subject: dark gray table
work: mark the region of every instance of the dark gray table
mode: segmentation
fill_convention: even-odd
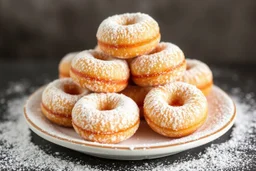
[[[201,152],[203,152],[205,148],[210,146],[213,143],[217,144],[224,142],[230,138],[231,131],[227,132],[226,134],[214,141],[210,143],[200,147],[184,152],[175,155],[157,159],[152,160],[140,161],[120,161],[103,159],[90,156],[74,151],[64,148],[49,142],[41,138],[31,131],[32,138],[32,142],[37,145],[47,153],[61,152],[61,155],[57,155],[61,158],[72,161],[81,161],[81,164],[85,164],[93,166],[97,166],[103,170],[108,169],[129,170],[135,166],[139,167],[144,165],[144,163],[151,163],[151,166],[160,164],[164,165],[168,163],[168,165],[178,159],[185,158],[187,155],[196,156]],[[45,84],[45,79],[52,80],[58,77],[57,68],[58,62],[8,62],[0,61],[0,92],[4,90],[7,86],[10,81],[16,81],[24,79],[28,80],[32,86],[38,87]],[[241,87],[244,93],[252,92],[256,93],[256,79],[255,75],[256,71],[256,66],[250,65],[230,65],[217,64],[209,66],[213,69],[214,74],[214,78],[215,84],[219,86],[229,93],[232,87]],[[253,171],[256,167],[256,161],[252,161],[249,167]],[[4,109],[0,107],[0,116],[4,114]],[[33,168],[20,168],[26,170],[33,170]],[[255,149],[254,151],[250,151],[247,153],[255,153]],[[26,94],[32,93],[28,91]],[[1,159],[1,153],[0,156]]]

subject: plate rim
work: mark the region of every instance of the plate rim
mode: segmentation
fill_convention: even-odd
[[[92,142],[84,140],[84,142],[80,142],[78,141],[72,140],[54,135],[44,130],[39,127],[34,123],[33,123],[27,115],[27,106],[33,96],[40,91],[45,88],[46,84],[32,93],[26,101],[26,102],[23,109],[25,118],[28,123],[29,127],[31,126],[39,132],[45,136],[49,136],[48,137],[53,139],[57,139],[66,143],[71,143],[77,145],[88,146],[94,148],[100,148],[118,150],[127,150],[131,151],[131,148],[132,147],[118,146],[111,146],[111,144],[93,144]],[[133,151],[139,150],[143,150],[148,149],[146,150],[152,149],[152,150],[178,146],[187,144],[188,145],[196,141],[203,140],[212,136],[219,133],[226,128],[232,123],[234,123],[234,121],[236,117],[236,106],[232,98],[224,91],[220,88],[218,86],[214,85],[213,87],[218,89],[223,93],[232,101],[234,113],[233,113],[231,118],[224,126],[213,132],[196,139],[185,141],[187,142],[181,142],[172,144],[168,144],[152,146],[140,146],[138,147],[134,146],[132,150]],[[233,126],[231,126],[228,130],[232,127]]]

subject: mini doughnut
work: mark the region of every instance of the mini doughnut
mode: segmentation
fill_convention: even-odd
[[[79,85],[84,88],[87,88],[92,91],[97,92],[118,92],[122,90],[127,86],[129,77],[129,68],[127,63],[125,60],[113,58],[107,55],[100,51],[93,50],[84,51],[79,53],[73,60],[71,65],[70,74],[73,80]]]
[[[140,121],[139,116],[139,110],[136,104],[133,100],[126,96],[121,94],[113,93],[92,93],[92,94],[85,96],[78,101],[75,105],[72,111],[72,120],[73,126],[76,132],[82,137],[87,140],[96,142],[105,143],[118,143],[127,139],[131,137],[135,133],[139,126]]]
[[[147,94],[152,88],[153,87],[140,87],[136,85],[128,85],[124,90],[119,93],[121,93],[129,97],[133,100],[134,100],[136,104],[137,104],[140,110],[140,117],[143,118],[144,118],[143,113],[143,109],[144,99]]]
[[[184,74],[180,80],[180,81],[188,83],[194,85],[199,89],[206,95],[209,94],[213,84],[213,76],[211,71],[209,67],[204,63],[200,61],[191,59],[186,59],[187,64],[187,68]]]
[[[207,102],[206,98],[202,92],[193,85],[181,82],[175,82],[168,84],[152,89],[147,95],[144,102],[144,116],[149,126],[156,132],[162,135],[169,137],[176,138],[186,136],[192,133],[198,129],[206,120],[208,111]]]
[[[105,53],[115,57],[127,59],[146,54],[152,51],[156,47],[160,40],[160,30],[157,22],[153,18],[146,14],[138,13],[125,13],[127,14],[116,15],[109,17],[102,22],[99,27],[96,36],[98,41],[98,45],[101,50]]]
[[[89,91],[85,89],[83,89],[79,87],[73,82],[71,78],[61,78],[63,79],[58,79],[54,81],[47,85],[47,86],[43,92],[42,96],[41,109],[43,114],[51,121],[59,125],[68,127],[72,127],[71,110],[72,112],[73,107],[78,100],[84,95],[89,93]]]
[[[70,76],[69,71],[70,73],[71,62],[72,60],[78,52],[71,52],[73,53],[69,53],[62,58],[59,64],[59,78],[71,77]]]
[[[176,80],[182,76],[186,69],[186,63],[185,58],[183,53],[179,47],[171,43],[166,43],[162,42],[158,44],[158,45],[150,54],[141,56],[136,58],[131,62],[130,66],[131,70],[132,78],[135,83],[140,86],[154,86],[163,85],[165,84]]]

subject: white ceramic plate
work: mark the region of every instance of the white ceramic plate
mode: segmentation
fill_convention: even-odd
[[[142,121],[137,133],[129,139],[118,144],[101,144],[84,140],[71,128],[65,128],[54,124],[47,120],[41,112],[40,106],[43,87],[30,96],[25,106],[24,111],[25,118],[31,130],[41,137],[55,144],[91,155],[105,158],[123,160],[136,160],[157,158],[178,153],[183,151],[203,145],[212,141],[223,135],[225,133],[231,128],[234,122],[236,114],[236,111],[234,103],[226,93],[216,86],[214,86],[211,92],[207,97],[209,110],[208,117],[203,126],[194,133],[186,137],[175,139],[164,137],[152,131],[145,121]]]

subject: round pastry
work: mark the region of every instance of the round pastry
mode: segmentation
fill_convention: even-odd
[[[129,97],[133,100],[134,100],[136,104],[137,104],[140,110],[140,117],[143,118],[144,118],[143,113],[143,109],[144,99],[147,94],[152,88],[153,87],[140,87],[136,85],[128,85],[124,90],[119,93],[121,93]]]
[[[71,65],[70,74],[73,80],[79,85],[84,88],[87,88],[95,92],[118,92],[123,90],[127,86],[129,77],[129,68],[127,63],[125,60],[113,58],[107,55],[100,51],[93,50],[84,51],[79,53],[73,60]]]
[[[43,114],[51,121],[59,125],[68,127],[72,127],[71,110],[72,112],[73,107],[78,100],[84,95],[89,93],[89,91],[85,89],[83,89],[79,87],[73,82],[71,78],[61,78],[63,79],[58,79],[54,81],[47,85],[47,86],[43,92],[42,96],[41,109]]]
[[[160,30],[157,22],[153,18],[146,14],[138,13],[125,13],[127,14],[116,15],[109,17],[102,22],[99,27],[96,36],[98,41],[98,45],[101,50],[105,53],[115,57],[127,59],[146,54],[152,51],[156,47],[160,40]]]
[[[181,82],[175,82],[168,84],[152,89],[147,95],[144,102],[144,116],[149,126],[156,132],[160,134],[165,136],[174,138],[186,136],[192,133],[198,129],[205,121],[207,117],[208,106],[206,98],[202,92],[193,85]]]
[[[59,64],[59,78],[71,77],[70,76],[69,71],[70,73],[71,62],[72,60],[78,52],[71,52],[73,53],[69,53],[62,58]]]
[[[128,97],[121,94],[113,93],[92,93],[92,94],[85,96],[78,101],[75,105],[72,112],[72,120],[73,126],[77,133],[86,140],[103,143],[118,143],[129,138],[135,133],[139,126],[140,121],[139,116],[139,110],[136,104],[133,100]]]
[[[211,71],[209,67],[204,63],[200,61],[191,59],[186,59],[187,67],[187,68],[184,74],[181,78],[180,81],[181,81],[194,85],[199,89],[206,95],[209,94],[213,84],[213,76]]]
[[[158,44],[158,45],[150,54],[141,56],[136,58],[132,61],[130,65],[132,77],[133,81],[138,85],[143,86],[152,86],[163,85],[165,84],[176,80],[182,76],[186,69],[186,63],[184,55],[181,49],[177,46],[171,43],[166,43],[162,42]]]

